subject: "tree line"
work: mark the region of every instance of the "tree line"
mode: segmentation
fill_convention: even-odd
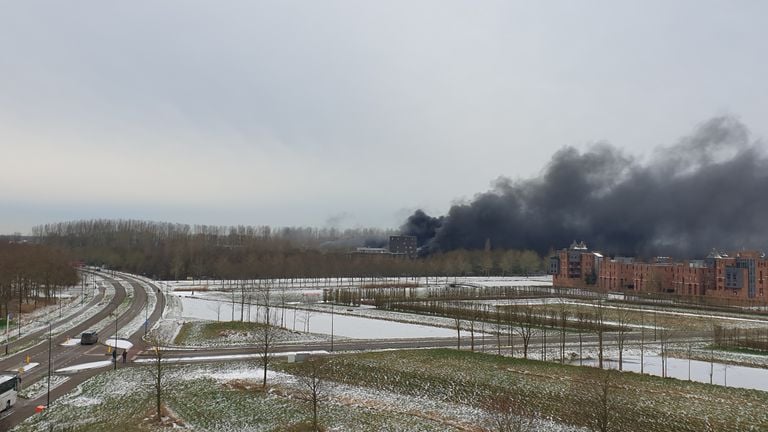
[[[497,275],[541,273],[544,268],[543,260],[533,251],[482,250],[474,251],[459,250],[431,255],[417,259],[407,259],[384,255],[354,254],[355,247],[363,245],[384,246],[390,231],[373,229],[339,230],[332,229],[251,227],[247,226],[227,227],[165,223],[129,220],[88,220],[43,225],[33,228],[35,242],[68,249],[88,264],[126,271],[161,279],[209,278],[228,279],[437,275],[463,276],[470,275]]]
[[[54,297],[64,287],[78,284],[79,277],[69,254],[60,249],[45,245],[21,243],[0,242],[0,316],[4,320],[8,313],[13,311],[10,306],[10,302],[16,302],[20,305],[33,302],[36,306],[38,301],[47,301]]]

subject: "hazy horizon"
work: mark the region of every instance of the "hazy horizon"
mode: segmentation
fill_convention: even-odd
[[[562,147],[586,148],[605,141],[636,161],[647,160],[656,147],[673,145],[713,117],[732,116],[745,125],[758,142],[768,133],[764,121],[768,112],[768,61],[761,53],[768,31],[762,23],[768,4],[754,2],[676,1],[495,2],[439,1],[407,2],[214,2],[170,0],[162,3],[141,1],[127,3],[28,1],[3,4],[0,22],[0,146],[5,162],[0,172],[0,233],[28,233],[33,225],[80,219],[136,219],[206,225],[245,225],[397,228],[419,207],[434,216],[446,214],[453,203],[469,201],[492,188],[500,176],[516,181],[540,177]]]

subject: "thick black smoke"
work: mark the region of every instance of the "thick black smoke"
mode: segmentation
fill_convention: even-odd
[[[471,203],[453,206],[445,217],[433,218],[418,210],[401,228],[405,234],[416,235],[429,251],[445,251],[459,248],[482,249],[489,238],[492,248],[532,249],[540,253],[568,246],[573,240],[585,240],[590,247],[612,254],[645,256],[670,255],[682,258],[702,256],[714,247],[728,250],[768,248],[768,161],[760,141],[751,141],[747,128],[732,117],[714,118],[698,127],[692,135],[669,147],[659,148],[649,162],[641,163],[608,144],[596,144],[583,153],[569,146],[557,152],[538,178],[516,182],[500,178],[491,191],[477,195]]]
[[[418,246],[423,246],[429,242],[434,238],[444,219],[444,217],[435,218],[428,215],[421,210],[416,210],[413,215],[409,216],[406,222],[401,228],[401,232],[417,237],[417,242]]]

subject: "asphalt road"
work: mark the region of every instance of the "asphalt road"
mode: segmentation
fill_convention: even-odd
[[[100,344],[85,346],[60,346],[71,336],[77,336],[83,332],[94,328],[96,324],[111,316],[127,296],[126,289],[117,281],[121,279],[127,281],[133,286],[134,296],[128,309],[117,318],[117,328],[128,323],[140,315],[148,315],[150,324],[156,322],[159,318],[165,305],[165,299],[161,292],[157,291],[158,301],[150,316],[147,310],[147,292],[133,277],[120,276],[110,277],[103,273],[98,274],[115,288],[115,295],[109,303],[91,318],[52,337],[50,345],[50,356],[54,370],[73,365],[110,359],[105,346]],[[15,370],[26,361],[26,356],[30,357],[31,362],[36,362],[41,364],[22,375],[22,385],[27,386],[48,376],[49,345],[46,340],[47,331],[43,330],[24,337],[23,340],[43,339],[43,342],[0,361],[0,370]],[[48,393],[30,401],[19,398],[14,406],[0,416],[0,432],[7,430],[34,414],[36,406],[48,404]],[[55,399],[65,394],[89,378],[105,370],[105,368],[80,372],[70,376],[66,382],[50,391],[50,403],[55,404]],[[127,338],[135,346],[128,352],[134,354],[144,349],[142,338],[144,334],[144,326]],[[101,342],[114,336],[114,327],[108,326],[98,334]],[[96,307],[104,295],[103,291],[89,303],[89,307]],[[126,339],[125,335],[118,332],[118,338]]]

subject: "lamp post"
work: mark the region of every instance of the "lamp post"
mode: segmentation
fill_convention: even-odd
[[[5,355],[8,355],[8,347],[10,334],[9,333],[10,323],[12,316],[13,315],[9,312],[6,316],[5,337]]]
[[[144,325],[145,329],[145,336],[147,335],[148,327],[148,310],[149,300],[149,296],[147,296],[147,298],[145,306],[145,321]]]
[[[49,341],[48,364],[47,387],[47,398],[46,409],[50,408],[50,388],[51,380],[52,358],[52,325],[49,320]]]
[[[117,366],[117,358],[116,354],[117,350],[118,326],[118,314],[116,309],[115,314],[115,333],[113,350],[113,354],[112,356],[114,360],[114,363],[113,370],[116,370]]]

